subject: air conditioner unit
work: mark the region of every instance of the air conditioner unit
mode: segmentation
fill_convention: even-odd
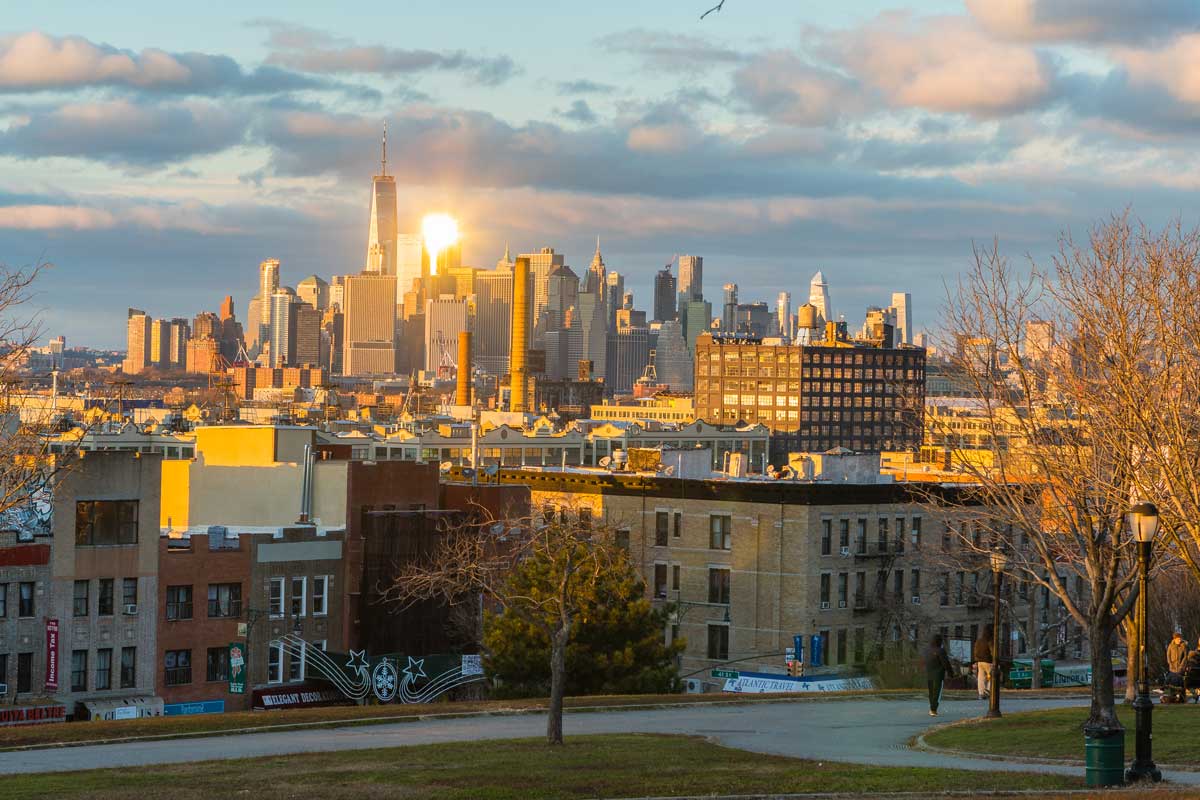
[[[842,600],[838,602],[838,607],[841,608],[846,608],[847,604],[847,601],[843,600]]]
[[[0,683],[0,697],[7,695],[8,691],[8,687],[7,683]]]
[[[830,607],[830,602],[828,601],[822,601],[820,604],[821,609],[824,610],[828,610]]]
[[[696,694],[703,693],[704,689],[701,681],[697,679],[686,679],[686,692],[690,694]]]
[[[840,555],[844,557],[848,557],[850,555],[850,551],[849,547],[841,547],[840,550]]]
[[[138,608],[137,604],[125,604],[123,608],[123,613],[126,615],[136,615],[138,612]]]
[[[921,597],[918,595],[914,596],[913,596],[911,600],[912,604],[921,604]]]

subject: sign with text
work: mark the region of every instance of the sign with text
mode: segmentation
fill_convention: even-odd
[[[50,691],[57,690],[59,685],[58,677],[59,673],[58,651],[59,639],[59,623],[57,619],[46,619],[46,669],[45,690]]]
[[[234,642],[229,645],[228,660],[229,694],[244,694],[246,689],[246,672],[247,656],[246,645],[240,642]]]
[[[874,685],[871,679],[866,677],[840,678],[832,675],[827,677],[803,679],[770,674],[754,675],[742,674],[737,679],[727,680],[723,690],[727,692],[746,693],[817,692],[830,692],[873,689]]]
[[[483,675],[482,656],[477,654],[467,654],[461,656],[461,672],[463,676],[472,675]]]
[[[710,672],[713,678],[732,680],[738,680],[741,674],[736,670],[714,669]]]
[[[66,717],[66,705],[50,705],[9,708],[0,707],[0,726],[9,726],[64,722]]]

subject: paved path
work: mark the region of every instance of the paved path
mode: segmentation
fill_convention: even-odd
[[[564,725],[566,735],[642,732],[702,735],[734,748],[796,757],[890,766],[952,767],[979,770],[1037,771],[1081,775],[1082,767],[956,757],[907,748],[907,741],[934,722],[920,699],[863,699],[792,703],[763,703],[747,705],[678,706],[665,709],[566,714]],[[416,722],[64,748],[0,753],[0,773],[28,773],[146,765],[313,752],[377,748],[431,743],[533,737],[545,734],[544,713],[427,720]],[[986,709],[979,701],[944,701],[938,723],[979,716]],[[1005,708],[1012,711],[1086,705],[1085,699],[1005,699]],[[1200,784],[1200,773],[1179,773],[1166,776],[1182,783]]]

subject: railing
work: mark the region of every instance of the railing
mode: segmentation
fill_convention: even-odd
[[[192,602],[170,602],[166,604],[166,620],[184,620],[191,619],[193,614]]]
[[[190,684],[192,681],[192,670],[190,666],[165,669],[164,677],[164,684],[167,686],[174,686]]]

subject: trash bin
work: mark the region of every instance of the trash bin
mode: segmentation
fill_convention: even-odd
[[[1125,768],[1124,745],[1124,730],[1093,730],[1085,731],[1086,775],[1086,786],[1091,787],[1102,787],[1123,785]]]

